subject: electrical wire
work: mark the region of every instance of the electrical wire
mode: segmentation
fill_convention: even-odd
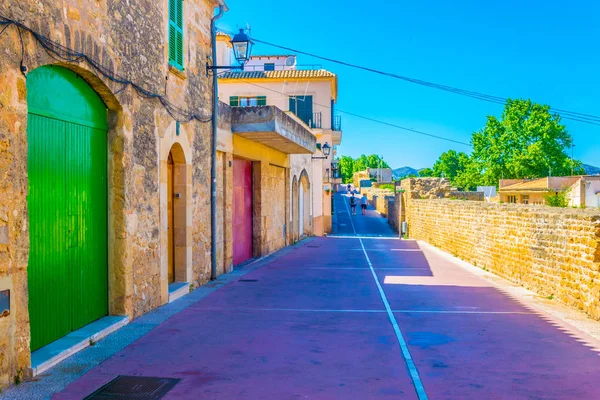
[[[254,42],[300,54],[342,65],[393,78],[428,87],[453,93],[472,98],[496,104],[505,104],[508,99],[506,98],[486,94],[422,80],[401,75],[395,73],[387,72],[335,59],[280,45],[258,39],[252,38]],[[565,119],[596,125],[600,126],[600,116],[570,111],[551,107],[550,111],[559,115]],[[231,34],[230,32],[222,31],[225,33]]]
[[[91,67],[107,79],[118,84],[124,85],[115,94],[121,92],[125,87],[130,86],[139,94],[144,98],[157,99],[162,105],[173,119],[181,123],[185,123],[195,120],[202,122],[211,122],[212,116],[204,115],[184,109],[168,101],[166,97],[153,92],[113,72],[96,60],[84,53],[79,52],[53,41],[47,37],[35,31],[22,23],[0,15],[0,26],[5,25],[0,32],[0,36],[9,26],[15,26],[18,31],[21,48],[21,53],[20,70],[25,75],[26,69],[24,65],[24,43],[22,35],[22,31],[27,32],[33,36],[51,58],[57,61],[76,62],[86,61]]]
[[[471,144],[433,134],[402,126],[392,123],[384,121],[347,111],[335,108],[336,111],[345,114],[358,118],[385,125],[417,134],[434,138],[467,146],[471,147]],[[297,98],[305,96],[298,96],[288,95],[278,90],[273,89],[265,86],[259,85],[247,80],[241,79],[237,79],[240,81],[260,88],[266,90],[280,94],[288,97],[295,97]],[[331,106],[313,102],[313,104],[317,105],[326,109],[331,109]]]

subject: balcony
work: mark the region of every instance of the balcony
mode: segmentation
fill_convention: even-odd
[[[322,64],[306,64],[290,66],[282,65],[272,65],[265,68],[265,64],[248,65],[247,63],[244,67],[244,71],[272,71],[295,70],[322,70]]]
[[[238,107],[230,107],[224,105],[220,107],[220,123],[225,124],[229,122],[232,134],[237,135],[272,148],[286,154],[311,154],[315,152],[316,144],[316,138],[312,132],[295,118],[287,114],[274,106]]]
[[[341,131],[341,116],[338,115],[333,117],[332,130],[335,131]]]
[[[322,127],[322,113],[320,112],[314,112],[312,118],[307,121],[307,123],[311,129],[321,129]]]

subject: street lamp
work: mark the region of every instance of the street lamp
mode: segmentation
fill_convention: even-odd
[[[244,31],[244,29],[240,29],[230,42],[232,44],[234,55],[236,59],[240,64],[239,66],[223,66],[211,65],[207,62],[206,68],[207,70],[207,76],[209,71],[213,70],[226,69],[244,69],[244,64],[250,59],[253,42],[249,37]],[[216,55],[213,60],[214,64],[216,61]]]
[[[327,159],[330,154],[331,150],[331,147],[326,141],[325,144],[324,143],[321,147],[322,154],[325,156],[320,156],[316,157],[314,156],[310,158],[314,159]]]
[[[253,43],[243,29],[240,29],[238,33],[235,35],[231,41],[233,47],[234,55],[238,62],[243,66],[250,58],[251,50]]]

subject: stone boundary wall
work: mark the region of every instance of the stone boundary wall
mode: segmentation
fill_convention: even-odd
[[[460,200],[481,201],[482,203],[485,199],[485,196],[483,192],[461,191],[451,191],[449,194],[449,199]]]
[[[484,268],[543,296],[551,297],[567,305],[575,307],[600,321],[600,210],[563,209],[529,205],[497,204],[479,202],[436,199],[419,200],[406,197],[406,210],[409,238],[425,241],[479,267]]]
[[[399,219],[398,212],[399,206],[398,208],[397,203],[398,193],[395,197],[391,198],[387,198],[387,214],[388,222],[392,229],[397,233],[399,232]]]

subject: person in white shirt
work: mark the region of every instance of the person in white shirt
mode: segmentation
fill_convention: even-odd
[[[363,194],[362,198],[361,196],[361,203],[362,215],[366,215],[366,213],[368,201],[366,194]]]

